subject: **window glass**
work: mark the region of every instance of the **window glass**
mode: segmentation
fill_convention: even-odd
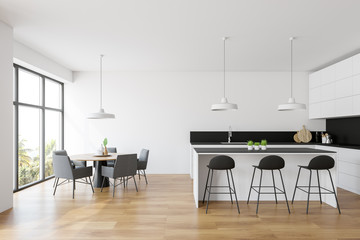
[[[50,110],[46,110],[45,113],[45,177],[47,177],[53,175],[52,154],[53,151],[61,149],[61,134],[62,136],[61,129],[61,112],[54,111]]]
[[[18,85],[19,102],[24,103],[36,105],[41,105],[41,77],[30,72],[22,69],[19,69],[19,78],[18,82],[19,86]]]
[[[20,187],[27,184],[40,180],[40,141],[41,131],[40,125],[41,113],[40,109],[36,108],[29,107],[23,106],[19,106],[19,111],[18,115],[19,117],[18,140],[18,183]]]
[[[46,107],[57,108],[61,108],[61,93],[62,85],[54,81],[47,79],[45,81],[45,105]]]

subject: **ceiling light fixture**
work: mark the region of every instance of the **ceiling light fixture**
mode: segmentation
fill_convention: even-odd
[[[224,87],[223,92],[223,96],[220,103],[214,104],[211,106],[211,110],[214,111],[218,111],[233,110],[237,110],[238,108],[237,104],[231,103],[229,103],[226,97],[225,92],[226,89],[225,84],[225,73],[226,53],[226,47],[225,49],[226,44],[225,44],[228,37],[224,37],[223,39],[224,51],[224,64],[223,79],[223,83]]]
[[[278,111],[285,111],[300,110],[304,110],[306,109],[306,105],[301,103],[296,103],[295,99],[293,96],[293,91],[292,87],[293,83],[293,40],[296,38],[294,37],[290,37],[291,53],[291,59],[290,63],[291,67],[291,93],[288,103],[279,105],[278,107]]]
[[[100,55],[100,108],[98,112],[94,113],[92,113],[88,114],[87,118],[90,119],[100,119],[115,118],[115,115],[110,113],[106,113],[103,108],[102,105],[102,60],[104,56],[105,55]]]

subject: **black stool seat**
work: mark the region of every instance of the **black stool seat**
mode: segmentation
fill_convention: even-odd
[[[236,201],[238,212],[239,214],[240,212],[237,197],[234,183],[233,176],[231,169],[235,168],[235,162],[231,157],[223,155],[219,155],[211,159],[208,166],[207,164],[208,169],[209,167],[206,183],[203,200],[203,204],[204,203],[206,194],[207,191],[208,193],[207,204],[206,209],[206,213],[207,215],[209,201],[210,199],[210,194],[230,194],[231,202],[232,204],[233,202],[232,195],[234,194]],[[227,175],[228,185],[229,186],[214,186],[212,185],[213,175],[214,170],[225,170]],[[212,188],[228,188],[230,192],[211,192]],[[231,188],[228,171],[230,171],[231,178],[232,180],[232,184],[233,186]],[[211,170],[211,174],[210,185],[208,185],[209,175]]]
[[[299,165],[299,169],[295,187],[292,200],[292,204],[293,204],[296,191],[296,189],[298,189],[308,194],[307,204],[307,208],[306,212],[308,215],[310,194],[319,194],[320,202],[321,205],[322,203],[322,199],[321,194],[334,194],[339,214],[341,214],[340,208],[337,197],[332,178],[330,171],[334,166],[335,162],[333,158],[329,156],[324,155],[320,155],[320,156],[315,157],[309,162],[308,166],[305,166]],[[319,177],[319,170],[326,170],[328,171],[332,186],[332,191],[323,187],[321,187]],[[306,169],[310,171],[309,184],[308,186],[299,186],[298,183],[299,178],[301,169]],[[311,186],[312,170],[316,170],[317,174],[318,186]],[[311,188],[318,188],[318,192],[317,193],[311,192]],[[320,190],[325,190],[323,191]]]
[[[260,194],[274,194],[275,198],[276,204],[278,203],[277,198],[277,194],[284,194],[289,214],[290,212],[286,192],[284,184],[282,175],[280,169],[284,168],[285,164],[285,163],[284,159],[279,156],[274,155],[270,155],[265,157],[261,159],[258,165],[253,165],[254,169],[251,182],[247,203],[249,203],[251,192],[253,190],[258,193],[257,205],[256,214],[258,213]],[[270,170],[272,174],[273,186],[262,186],[262,178],[263,170]],[[283,189],[282,190],[275,186],[274,170],[278,170],[280,175],[281,180]],[[254,186],[253,183],[255,172],[258,168],[261,172],[260,177],[260,181],[259,186]],[[274,192],[261,192],[261,188],[273,188]]]

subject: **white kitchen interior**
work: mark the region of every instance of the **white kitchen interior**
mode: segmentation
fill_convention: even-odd
[[[352,230],[343,239],[358,237],[358,231],[349,223],[359,220],[360,167],[360,33],[356,31],[359,20],[360,2],[355,0],[294,0],[256,1],[184,0],[88,1],[0,0],[0,143],[2,151],[0,174],[0,222],[7,223],[0,227],[0,238],[16,239],[27,226],[22,219],[20,208],[22,201],[38,194],[37,205],[31,201],[32,206],[42,212],[41,204],[59,212],[67,210],[68,214],[81,215],[80,202],[92,205],[91,209],[107,208],[110,200],[121,212],[114,213],[129,219],[145,218],[149,231],[165,232],[161,236],[154,234],[153,239],[203,239],[212,234],[218,238],[230,238],[239,235],[237,227],[225,234],[221,228],[222,224],[233,224],[271,216],[273,224],[281,224],[288,218],[287,229],[296,229],[296,224],[309,220],[303,227],[305,232],[314,224],[319,224],[321,231],[309,231],[308,235],[294,231],[294,238],[322,238],[333,237],[326,230],[329,223],[335,240],[348,228]],[[40,108],[39,126],[44,125],[39,133],[38,156],[40,163],[39,177],[36,181],[20,186],[19,157],[19,106],[32,107],[18,101],[18,71],[27,71],[39,74],[40,78],[53,80],[62,86],[60,141],[53,150],[65,149],[69,155],[96,153],[106,137],[110,147],[116,147],[118,153],[139,153],[141,149],[150,149],[147,170],[149,184],[135,177],[139,184],[139,193],[135,192],[132,185],[123,189],[121,184],[113,200],[105,199],[97,187],[93,196],[87,187],[79,186],[78,195],[71,199],[71,184],[63,186],[53,197],[53,176],[44,175],[46,153],[44,112],[48,109],[45,104]],[[272,151],[253,154],[234,151],[246,148],[246,140],[258,142],[267,138],[268,149],[308,149],[307,153],[273,153],[285,159],[284,177],[288,200],[292,198],[299,164],[306,165],[314,156],[327,155],[335,159],[335,166],[331,171],[338,194],[342,213],[338,214],[334,195],[324,196],[320,207],[318,195],[311,196],[310,215],[305,214],[307,194],[299,192],[290,208],[291,214],[287,215],[283,196],[279,197],[280,203],[275,205],[273,195],[262,197],[258,216],[251,204],[246,204],[254,165]],[[228,196],[212,196],[208,213],[202,203],[209,161],[223,152],[235,160],[234,174],[240,209],[239,216]],[[83,237],[76,230],[86,231],[86,239],[95,239],[96,234],[85,227],[91,220],[80,219],[81,224],[70,228],[64,227],[71,222],[65,213],[53,226],[60,226],[59,238],[74,239]],[[211,111],[211,106],[225,96],[232,103],[238,104],[235,111]],[[278,111],[278,106],[287,102],[290,96],[306,106],[306,110]],[[105,230],[113,231],[108,236],[116,238],[122,221],[110,216],[112,223],[101,229],[101,236],[107,236]],[[88,119],[87,114],[99,111],[99,98],[105,111],[115,115],[115,119]],[[312,138],[308,143],[295,143],[293,136],[304,126],[309,130]],[[255,235],[251,231],[240,237],[267,239],[285,237],[287,230],[269,235]],[[177,221],[193,223],[188,228],[196,231],[187,236],[175,230]],[[154,203],[165,199],[174,202],[175,208],[167,201],[163,215],[151,211]],[[34,224],[34,236],[41,238],[54,236],[56,232],[49,228],[44,236]],[[127,227],[129,238],[144,237],[136,234],[136,224]],[[333,142],[322,143],[317,134],[328,133]],[[332,188],[326,171],[319,179],[328,188]],[[224,175],[214,180],[218,184],[227,185]],[[308,184],[309,175],[304,173],[301,177],[301,184]],[[289,138],[281,137],[273,138],[277,133],[288,134]],[[137,205],[136,194],[141,194],[142,203]],[[203,136],[213,133],[217,136],[210,140]],[[210,223],[207,232],[199,225]],[[181,185],[185,190],[179,193],[175,189]],[[256,202],[257,196],[254,192],[250,200]],[[45,97],[45,85],[39,88]],[[266,176],[265,183],[272,184],[271,179]],[[258,139],[258,132],[264,133],[264,137]],[[126,207],[120,204],[136,201]],[[231,215],[228,220],[216,218]],[[290,49],[289,37],[294,37]],[[314,173],[312,183],[317,184]],[[99,67],[99,57],[104,55]],[[167,199],[173,193],[174,200]],[[178,211],[184,209],[183,217]]]

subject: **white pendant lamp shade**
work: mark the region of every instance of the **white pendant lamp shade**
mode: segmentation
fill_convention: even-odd
[[[211,110],[214,111],[220,111],[233,110],[237,110],[238,108],[237,104],[231,103],[229,103],[226,97],[225,92],[226,88],[225,81],[225,60],[226,60],[225,56],[226,51],[225,50],[225,43],[228,38],[229,37],[225,37],[223,38],[224,46],[224,64],[223,81],[223,96],[220,103],[214,104],[211,106]]]
[[[99,111],[97,112],[88,114],[87,117],[89,119],[102,119],[115,118],[115,115],[110,113],[106,113],[103,108],[102,105],[102,59],[104,55],[100,55],[100,104]]]
[[[293,78],[293,40],[295,39],[294,37],[290,37],[291,49],[291,87],[291,94],[289,99],[287,103],[283,104],[280,104],[278,107],[278,111],[287,111],[300,110],[304,110],[306,109],[306,105],[301,103],[296,103],[295,99],[293,96],[292,86]]]
[[[222,99],[221,97],[221,103],[214,104],[211,106],[211,110],[213,111],[217,111],[232,110],[237,110],[238,108],[237,104],[229,103],[228,102],[227,98],[223,97]]]
[[[295,98],[289,98],[288,103],[284,104],[280,104],[278,107],[278,111],[283,111],[298,110],[302,110],[300,109],[304,110],[306,109],[306,105],[301,103],[297,103],[295,102]]]

